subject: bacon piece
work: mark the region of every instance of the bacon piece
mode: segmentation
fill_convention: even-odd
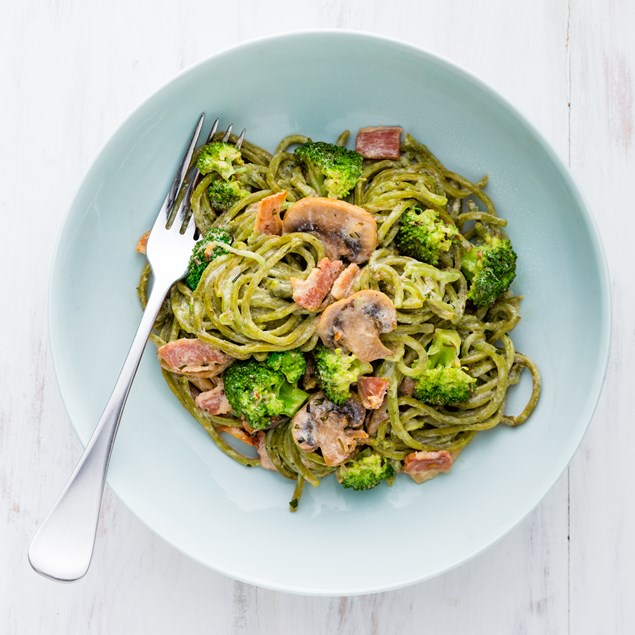
[[[197,377],[215,377],[232,363],[234,359],[218,349],[196,338],[183,338],[167,343],[159,348],[157,352],[160,364],[166,370],[173,373]]]
[[[148,230],[140,237],[137,243],[136,248],[137,252],[145,255],[147,250],[147,244],[150,233],[150,230]]]
[[[312,270],[306,280],[302,280],[297,278],[291,278],[291,282],[293,293],[293,300],[299,305],[309,310],[317,310],[330,291],[333,284],[343,267],[343,263],[338,260],[331,261],[327,258],[323,258],[318,264],[318,266]]]
[[[233,436],[237,439],[249,445],[254,446],[257,444],[253,437],[240,427],[234,426],[219,425],[217,427],[219,431],[225,432]]]
[[[256,430],[250,426],[246,420],[243,417],[241,422],[243,427],[247,432],[248,434],[252,435],[256,433]]]
[[[228,401],[224,391],[224,383],[219,379],[218,384],[210,390],[200,393],[195,399],[195,403],[197,407],[213,415],[220,415],[229,413],[231,410],[231,406]]]
[[[339,300],[349,296],[351,293],[353,285],[359,271],[359,266],[354,263],[350,263],[339,275],[332,286],[331,295],[337,300]]]
[[[280,216],[282,203],[286,201],[287,191],[283,191],[267,196],[258,202],[256,217],[254,228],[255,232],[263,234],[278,235],[282,235],[282,222]]]
[[[366,377],[362,376],[357,381],[358,392],[361,398],[363,406],[368,409],[375,410],[381,406],[389,386],[389,380],[381,377]]]
[[[439,451],[419,451],[408,454],[404,460],[404,472],[408,474],[418,483],[422,483],[435,477],[441,473],[447,473],[451,468],[453,464],[453,458],[449,451],[444,450]]]
[[[257,451],[260,458],[260,463],[262,468],[273,471],[277,471],[276,467],[269,457],[266,448],[266,433],[260,430],[256,435],[255,447]]]
[[[377,126],[373,127],[367,127],[360,129],[356,141],[356,151],[365,158],[370,159],[399,159],[400,153],[400,140],[402,128],[398,126]]]

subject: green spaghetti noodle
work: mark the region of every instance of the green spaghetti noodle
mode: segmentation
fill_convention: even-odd
[[[271,417],[270,425],[255,430],[234,406],[219,415],[200,407],[197,396],[222,384],[223,373],[207,378],[164,367],[164,376],[171,390],[225,454],[244,465],[268,467],[296,483],[291,504],[292,512],[297,507],[305,482],[317,487],[321,479],[369,454],[380,456],[387,475],[407,471],[419,482],[445,470],[438,459],[453,461],[476,434],[502,424],[513,427],[523,424],[537,405],[541,378],[534,362],[516,350],[509,334],[520,320],[520,297],[507,290],[486,303],[477,303],[467,259],[479,256],[485,241],[505,241],[503,220],[484,190],[487,178],[475,183],[449,170],[423,145],[406,134],[397,159],[365,159],[356,183],[344,200],[370,214],[376,226],[376,243],[368,258],[362,262],[347,297],[366,290],[377,292],[394,307],[395,327],[381,334],[381,343],[392,353],[372,361],[372,371],[365,376],[385,380],[381,403],[365,404],[363,424],[357,424],[358,437],[343,459],[334,463],[319,446],[308,449],[294,433],[299,418],[308,416],[306,403],[297,415]],[[213,173],[200,177],[189,202],[201,235],[216,227],[228,231],[233,241],[208,263],[195,290],[181,281],[174,285],[157,318],[152,339],[158,347],[185,339],[198,339],[240,365],[244,359],[263,364],[271,352],[300,351],[310,367],[298,384],[312,399],[324,387],[312,372],[316,348],[327,344],[320,335],[326,309],[337,301],[329,293],[317,308],[307,308],[297,301],[292,279],[306,281],[327,256],[328,244],[314,227],[288,233],[259,233],[254,229],[263,199],[286,191],[282,222],[299,201],[318,194],[306,167],[292,148],[311,141],[300,134],[284,138],[272,154],[246,141],[241,148],[243,167],[239,177],[245,194],[225,211],[213,208],[207,189],[219,177]],[[431,365],[437,335],[445,333],[458,334],[460,344],[453,367],[466,375],[469,391],[463,400],[447,403],[432,403],[421,398],[417,386]],[[447,230],[449,248],[440,250],[435,264],[406,255],[400,232],[412,212],[419,214],[424,210]],[[532,391],[526,406],[516,416],[505,411],[508,394],[526,368],[532,378]],[[260,459],[237,450],[226,441],[228,432],[259,448]],[[150,271],[146,264],[137,290],[144,305]],[[411,465],[431,460],[420,479]],[[352,400],[363,391],[353,382],[350,388]],[[339,147],[347,144],[347,131],[336,140]],[[347,485],[342,472],[337,479]]]

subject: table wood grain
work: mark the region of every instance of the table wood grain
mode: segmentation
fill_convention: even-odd
[[[632,245],[635,217],[630,194],[635,168],[633,149],[633,74],[635,70],[635,3],[629,0],[488,0],[475,3],[457,0],[312,0],[229,1],[117,0],[76,2],[72,0],[3,0],[0,27],[0,166],[2,342],[0,385],[0,634],[173,633],[363,634],[368,633],[599,634],[632,633],[635,626],[635,508],[633,499],[635,430],[630,408],[634,371],[632,351],[635,343]],[[56,235],[85,170],[109,136],[132,108],[181,69],[220,49],[263,35],[308,28],[356,29],[394,37],[446,56],[479,75],[528,116],[568,164],[590,202],[610,260],[614,306],[613,347],[605,389],[589,431],[569,469],[525,521],[491,549],[461,567],[431,581],[397,591],[354,598],[311,598],[264,590],[226,578],[181,555],[146,527],[107,490],[92,569],[84,579],[70,586],[50,582],[32,573],[26,558],[27,544],[82,451],[64,410],[53,373],[47,333],[48,274]]]

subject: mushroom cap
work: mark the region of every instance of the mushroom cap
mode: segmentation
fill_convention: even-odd
[[[333,261],[342,258],[357,264],[367,261],[377,246],[378,239],[376,222],[372,215],[361,207],[340,200],[322,197],[306,197],[293,204],[285,214],[283,222],[283,234],[295,232],[305,232],[314,234],[322,241],[327,257]]]
[[[291,425],[292,437],[300,449],[309,452],[320,449],[324,458],[325,464],[331,466],[338,465],[346,461],[355,450],[358,440],[362,440],[368,437],[367,433],[362,429],[366,412],[358,396],[354,395],[342,405],[337,405],[327,399],[321,391],[312,396],[302,409],[295,414]]]
[[[379,334],[390,332],[396,328],[396,309],[390,298],[380,291],[372,290],[363,290],[332,304],[322,313],[317,329],[317,333],[327,348],[344,348],[358,357],[361,361],[368,362],[392,356],[393,352],[382,344]]]

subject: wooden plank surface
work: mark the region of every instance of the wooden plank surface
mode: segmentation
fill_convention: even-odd
[[[5,299],[3,361],[0,367],[0,577],[0,633],[307,633],[629,633],[635,620],[631,596],[635,591],[635,515],[629,483],[635,476],[630,454],[635,435],[628,407],[634,369],[629,354],[634,342],[629,239],[634,228],[628,193],[635,166],[632,150],[635,9],[627,0],[603,3],[578,0],[489,0],[477,4],[458,1],[315,0],[311,2],[242,0],[225,4],[197,1],[145,0],[77,3],[69,0],[26,0],[4,4],[0,31],[0,154],[2,233],[0,296]],[[476,73],[527,114],[572,167],[592,205],[610,255],[615,303],[613,354],[606,389],[590,431],[572,465],[541,504],[520,526],[486,553],[438,579],[398,591],[357,598],[309,598],[258,589],[221,576],[184,557],[145,528],[108,490],[105,499],[94,563],[87,577],[74,585],[58,585],[40,578],[29,569],[25,550],[36,526],[63,484],[81,451],[57,390],[48,347],[46,316],[48,269],[55,236],[86,167],[131,108],[179,70],[209,54],[253,37],[302,28],[351,28],[396,37],[445,55]],[[29,257],[17,236],[28,244]]]
[[[635,5],[631,2],[590,3],[574,0],[570,25],[571,111],[570,162],[574,175],[582,185],[597,219],[611,268],[614,317],[611,360],[603,395],[593,423],[570,469],[570,581],[571,633],[631,633],[635,627],[635,606],[631,598],[635,585],[635,510],[633,488],[635,472],[632,456],[635,439],[631,402],[634,374],[631,352],[635,345],[635,291],[626,261],[633,251],[632,240],[635,223],[632,206],[623,193],[623,186],[632,183],[635,165],[633,151],[634,131],[633,108],[635,72],[635,49],[632,34],[635,28]]]

